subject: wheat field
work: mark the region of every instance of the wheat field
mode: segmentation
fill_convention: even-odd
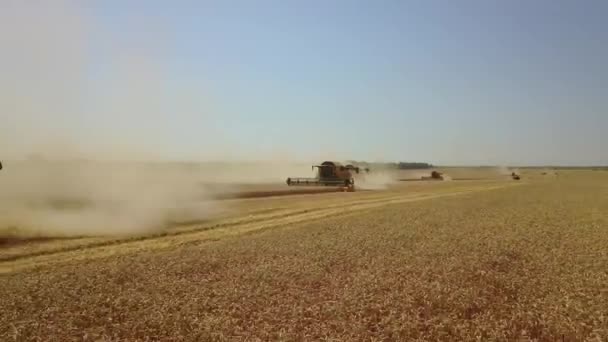
[[[608,339],[608,171],[560,171],[558,175],[541,175],[539,171],[525,171],[521,183],[502,178],[446,182],[413,182],[377,191],[290,196],[275,198],[231,200],[232,209],[209,221],[181,224],[161,234],[124,239],[104,237],[42,240],[0,247],[0,341],[117,341],[121,340],[214,341],[354,341],[604,341]]]

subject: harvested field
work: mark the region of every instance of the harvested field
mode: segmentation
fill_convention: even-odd
[[[337,192],[344,192],[343,187],[326,187],[314,186],[285,189],[285,185],[282,185],[273,190],[268,189],[262,190],[263,189],[249,190],[241,188],[237,191],[230,193],[223,193],[215,196],[215,198],[221,200],[226,199],[249,198],[271,197],[310,194],[315,194]]]
[[[0,340],[311,340],[473,340],[602,341],[608,337],[608,172],[564,171],[557,177],[542,177],[538,171],[526,171],[520,183],[499,178],[456,182],[404,182],[379,191],[224,200],[229,209],[209,221],[176,225],[161,234],[125,239],[102,237],[32,241],[0,247],[0,306]]]

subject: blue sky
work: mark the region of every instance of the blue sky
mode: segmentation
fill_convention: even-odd
[[[78,112],[64,117],[79,142],[91,137],[129,144],[135,140],[176,159],[233,157],[237,158],[346,159],[425,161],[441,164],[608,164],[608,65],[608,1],[471,1],[272,1],[93,1],[72,10],[85,34],[79,47],[84,51]]]

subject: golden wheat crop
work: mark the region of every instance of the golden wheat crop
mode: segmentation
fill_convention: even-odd
[[[106,254],[98,258],[67,261],[0,275],[0,340],[237,340],[437,340],[446,341],[471,340],[604,341],[608,336],[608,172],[561,172],[559,177],[541,178],[520,185],[421,200],[381,202],[382,196],[407,196],[407,188],[387,193],[349,213],[348,206],[336,208],[337,217],[323,216],[235,234],[206,239],[186,234],[179,244],[158,249],[144,248],[128,253]],[[433,191],[446,190],[439,185]]]

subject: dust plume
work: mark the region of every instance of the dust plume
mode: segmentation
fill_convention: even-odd
[[[519,169],[516,168],[516,169],[509,168],[505,166],[498,166],[496,169],[496,170],[500,175],[505,176],[511,176],[512,172],[513,173],[519,174],[520,173]]]
[[[187,165],[163,163],[165,143],[172,138],[164,129],[184,110],[165,89],[166,71],[162,53],[163,37],[154,23],[143,25],[137,33],[100,32],[80,2],[66,1],[44,1],[30,2],[7,0],[0,3],[0,75],[0,156],[5,167],[0,173],[0,234],[38,236],[124,235],[157,232],[174,220],[201,220],[213,215],[216,205],[212,202],[213,192],[202,184],[202,175]]]
[[[189,169],[170,164],[122,163],[67,161],[52,162],[33,161],[12,163],[6,166],[0,179],[0,230],[18,230],[19,234],[29,236],[77,236],[142,234],[161,231],[169,222],[204,219],[213,212],[215,203],[209,200],[210,193],[202,186],[200,177]]]
[[[372,170],[370,173],[361,175],[360,177],[356,177],[355,186],[358,188],[366,190],[383,190],[388,188],[389,186],[397,181],[397,177],[396,173],[388,170],[380,170],[376,171]]]
[[[512,171],[508,170],[510,169],[504,166],[498,166],[496,169],[497,172],[501,175],[510,175]]]

